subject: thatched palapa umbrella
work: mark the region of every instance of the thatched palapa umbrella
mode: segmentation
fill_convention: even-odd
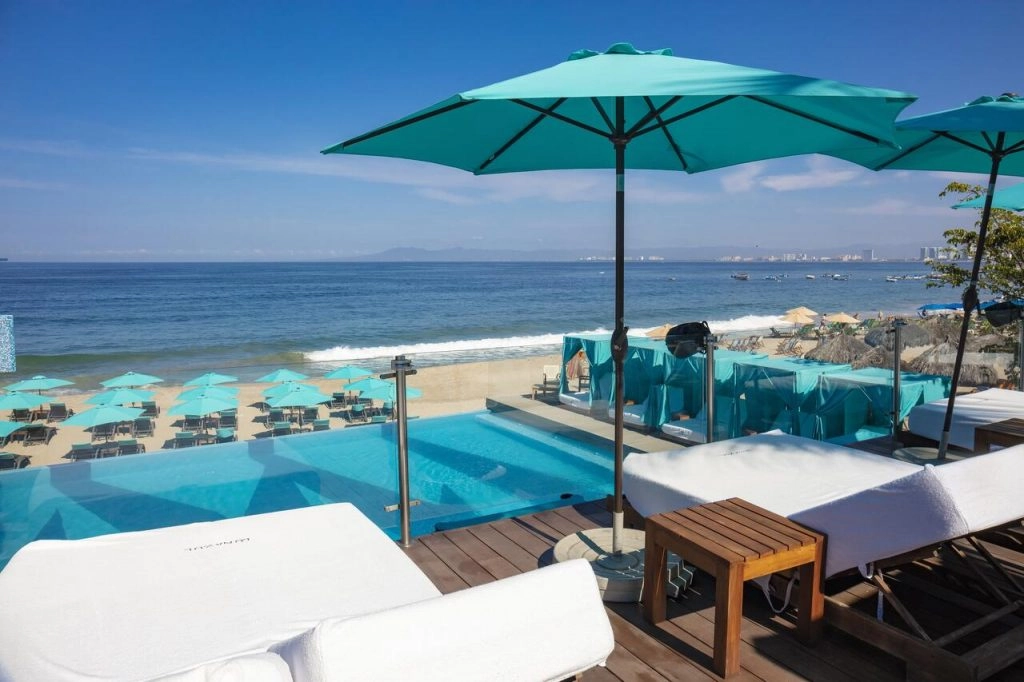
[[[871,350],[870,346],[854,336],[844,334],[840,334],[808,352],[805,357],[810,359],[839,364],[846,364],[863,355]]]
[[[943,343],[923,353],[909,363],[909,369],[914,372],[927,374],[952,375],[957,354],[957,347],[955,343]],[[960,377],[963,383],[971,385],[991,384],[997,379],[996,372],[993,366],[983,361],[979,353],[964,353]]]

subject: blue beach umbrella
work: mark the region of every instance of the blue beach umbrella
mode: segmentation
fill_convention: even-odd
[[[29,425],[22,422],[17,422],[2,420],[0,420],[0,439],[3,439],[20,429]]]
[[[274,396],[267,399],[267,404],[274,408],[295,407],[310,407],[326,403],[331,401],[331,397],[324,394],[315,389],[311,389],[301,385],[294,385],[291,390],[280,395]]]
[[[355,379],[373,374],[372,370],[366,369],[361,367],[350,365],[345,365],[326,373],[323,378],[330,379],[343,379],[350,382]]]
[[[359,392],[367,390],[380,388],[385,389],[390,386],[393,386],[393,383],[376,377],[369,377],[350,383],[345,387],[347,391]]]
[[[19,410],[32,409],[52,400],[50,396],[17,392],[10,392],[0,396],[0,410]]]
[[[1024,211],[1024,183],[1020,183],[1010,187],[996,191],[992,199],[991,207],[1012,211]],[[984,208],[986,197],[983,195],[971,200],[959,203],[953,206],[954,209],[971,208]]]
[[[893,119],[916,98],[906,93],[870,88],[735,65],[674,57],[670,50],[642,51],[620,42],[604,53],[580,50],[558,65],[482,88],[466,91],[377,129],[326,149],[322,152],[396,157],[432,162],[482,174],[551,169],[615,168],[615,320],[612,346],[616,380],[615,419],[615,494],[612,554],[621,553],[624,371],[628,349],[624,305],[625,215],[625,168],[699,172],[759,160],[857,147],[892,146]]]
[[[307,375],[287,369],[281,368],[259,378],[256,382],[267,383],[277,383],[291,381],[299,381],[308,378]]]
[[[269,387],[263,390],[262,394],[264,398],[269,398],[281,396],[294,390],[300,387],[308,390],[315,391],[319,390],[315,385],[292,382],[284,382],[284,383]]]
[[[231,399],[216,397],[199,397],[172,406],[167,412],[168,415],[191,416],[204,416],[224,410],[235,409],[239,406],[237,399]]]
[[[946,453],[972,311],[979,305],[977,289],[989,221],[999,175],[1024,176],[1024,98],[1005,94],[998,97],[981,97],[961,107],[907,119],[896,123],[896,140],[901,147],[897,150],[848,150],[832,154],[875,170],[893,169],[982,173],[988,175],[988,185],[983,204],[970,280],[963,294],[964,313],[939,448],[939,459],[943,459]]]
[[[238,381],[237,377],[221,374],[214,372],[209,372],[185,382],[183,386],[210,386],[225,383],[229,383]]]
[[[38,375],[31,378],[14,383],[5,387],[9,391],[35,391],[39,392],[65,386],[72,385],[74,382],[60,379],[47,377],[43,375]]]
[[[151,375],[129,371],[129,372],[105,381],[100,384],[106,388],[131,388],[163,382],[161,378]]]
[[[63,424],[88,428],[106,424],[130,421],[142,415],[144,410],[140,408],[129,408],[112,405],[101,405],[71,416],[65,420]]]
[[[176,401],[183,402],[204,397],[214,397],[227,400],[236,399],[240,389],[236,387],[228,387],[220,385],[212,386],[201,386],[184,391],[177,396]]]
[[[114,405],[123,405],[126,403],[137,403],[151,400],[155,391],[128,389],[115,389],[113,390],[99,393],[86,400],[86,403],[94,405],[101,405],[105,404]]]
[[[388,387],[380,386],[363,390],[360,393],[360,398],[386,400],[395,401],[397,396],[397,388],[395,384],[391,382],[386,382],[390,385]],[[418,389],[406,386],[406,397],[412,399],[422,397],[422,392]]]

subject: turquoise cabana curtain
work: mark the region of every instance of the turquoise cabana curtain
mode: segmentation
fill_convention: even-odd
[[[824,374],[820,375],[817,403],[815,437],[823,440],[854,436],[864,427],[879,427],[879,431],[892,429],[891,417],[893,381],[891,371],[879,368],[865,368],[859,370]],[[902,372],[901,379],[899,422],[905,419],[912,408],[920,404],[949,397],[950,377]],[[870,428],[861,433],[866,437],[872,437]]]
[[[591,379],[590,398],[592,404],[595,400],[607,400],[611,394],[614,371],[611,354],[610,334],[589,334],[587,335],[567,335],[563,337],[562,360],[562,370],[560,374],[560,392],[564,393],[568,392],[568,382],[564,368],[568,362],[579,350],[583,350],[590,365],[590,375]]]
[[[737,398],[734,404],[734,420],[738,425],[738,429],[762,432],[777,428],[794,435],[814,435],[815,399],[819,376],[828,373],[850,371],[852,366],[845,364],[834,364],[802,359],[779,359],[765,358],[738,361],[734,363],[734,392]],[[739,396],[744,398],[748,417],[740,422]]]

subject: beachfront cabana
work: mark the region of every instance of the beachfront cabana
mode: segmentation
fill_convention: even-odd
[[[571,407],[588,411],[606,409],[613,389],[613,375],[614,371],[611,353],[611,334],[581,334],[563,336],[562,359],[560,373],[559,401]],[[568,363],[580,350],[584,351],[590,366],[590,390],[575,392],[570,391],[568,378],[565,368]]]
[[[842,444],[889,435],[892,431],[893,375],[891,371],[877,368],[866,368],[845,372],[833,372],[820,375],[816,401],[814,433],[805,435]],[[948,397],[951,377],[903,372],[900,376],[900,406],[897,420],[901,423],[915,406]]]
[[[624,366],[623,414],[624,424],[639,427],[657,427],[659,424],[657,407],[659,402],[657,387],[664,373],[664,366],[674,359],[668,352],[663,341],[647,337],[630,339]],[[608,415],[610,419],[614,419],[615,399],[616,394],[614,372],[609,394]]]
[[[819,377],[824,374],[838,372],[849,372],[852,368],[847,364],[834,364],[802,359],[766,358],[756,359],[752,358],[734,362],[733,389],[734,393],[733,436],[745,432],[765,432],[776,428],[795,435],[811,435],[814,431],[815,400]]]

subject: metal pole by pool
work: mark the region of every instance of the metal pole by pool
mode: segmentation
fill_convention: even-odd
[[[708,334],[705,338],[706,349],[705,374],[705,390],[706,442],[710,443],[714,441],[715,437],[716,414],[715,409],[714,349],[717,341],[717,336]]]
[[[1018,336],[1018,391],[1024,391],[1024,310],[1020,311],[1021,318],[1018,323],[1019,327]]]
[[[416,370],[412,368],[412,363],[403,355],[398,355],[390,362],[393,372],[380,375],[382,379],[394,378],[396,390],[395,403],[397,436],[399,500],[398,509],[400,513],[401,543],[403,547],[411,547],[410,506],[416,502],[410,502],[408,456],[406,376],[410,374],[416,374]],[[395,510],[392,506],[388,510]]]
[[[901,329],[906,323],[902,318],[893,321],[894,357],[891,419],[892,422],[891,441],[891,449],[898,447],[899,419],[901,404],[901,360],[902,348]]]

